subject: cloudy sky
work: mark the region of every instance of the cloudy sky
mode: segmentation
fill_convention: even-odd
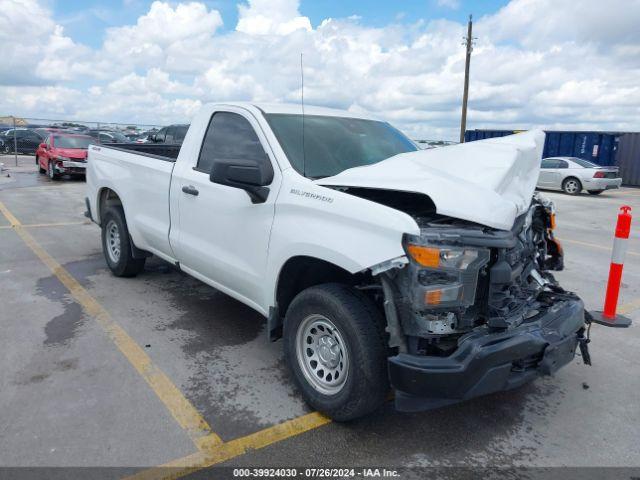
[[[300,96],[300,52],[304,55],[305,99],[307,103],[370,112],[395,124],[415,138],[457,139],[464,68],[464,48],[461,44],[469,12],[474,14],[474,34],[477,38],[472,60],[468,128],[528,128],[533,127],[640,131],[640,0],[515,0],[509,1],[421,0],[385,1],[359,0],[248,0],[172,1],[115,0],[111,1],[0,0],[0,115],[162,124],[188,121],[203,102],[238,100],[299,102]]]

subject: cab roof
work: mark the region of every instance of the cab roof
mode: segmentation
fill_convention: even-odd
[[[299,103],[273,103],[251,102],[222,102],[215,105],[221,105],[234,106],[246,108],[252,107],[257,109],[266,114],[302,114],[302,105]],[[304,111],[305,115],[317,115],[328,116],[363,119],[370,120],[381,120],[365,112],[358,112],[331,108],[304,104]]]

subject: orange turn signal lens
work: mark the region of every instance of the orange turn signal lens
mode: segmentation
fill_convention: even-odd
[[[436,305],[440,304],[442,295],[442,290],[438,289],[437,290],[433,290],[425,292],[425,304],[430,305]]]
[[[551,230],[554,230],[556,226],[556,217],[555,213],[552,213],[550,217],[550,220]]]
[[[440,250],[436,248],[432,248],[428,247],[410,244],[407,248],[408,252],[415,261],[421,265],[427,267],[438,268],[440,261]]]

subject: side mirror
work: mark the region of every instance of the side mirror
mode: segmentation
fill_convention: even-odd
[[[273,181],[273,170],[268,159],[264,161],[232,159],[230,160],[222,159],[214,162],[210,174],[210,181],[216,183],[242,189],[245,190],[251,199],[252,203],[264,203],[268,197],[269,191],[268,185]]]

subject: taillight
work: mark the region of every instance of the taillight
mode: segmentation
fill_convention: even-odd
[[[605,173],[601,171],[596,171],[593,177],[594,178],[603,178],[605,177]]]

